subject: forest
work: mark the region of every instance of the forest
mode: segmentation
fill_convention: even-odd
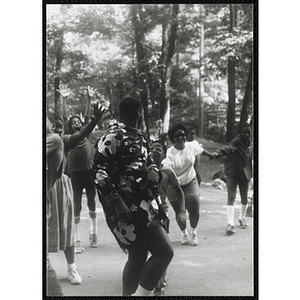
[[[118,103],[124,97],[129,95],[141,100],[143,107],[143,132],[149,138],[158,131],[165,137],[170,126],[179,121],[187,126],[196,128],[198,137],[212,140],[221,143],[231,140],[237,132],[240,125],[246,122],[252,122],[254,110],[253,73],[255,54],[253,41],[254,25],[254,5],[250,3],[219,4],[174,4],[87,4],[46,4],[45,37],[45,82],[46,110],[52,111],[62,116],[66,128],[70,115],[79,114],[86,123],[91,113],[91,106],[96,100],[106,106],[107,110],[98,129],[106,129],[108,122],[112,119],[118,119]],[[67,96],[63,97],[60,91],[64,90]]]

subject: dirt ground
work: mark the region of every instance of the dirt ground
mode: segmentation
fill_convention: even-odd
[[[169,215],[171,221],[169,237],[175,254],[169,266],[166,277],[168,285],[165,289],[165,296],[254,296],[254,250],[253,235],[255,223],[251,217],[246,218],[249,226],[245,229],[236,228],[236,233],[231,236],[226,236],[225,231],[227,225],[226,206],[226,200],[227,194],[226,190],[219,190],[208,184],[202,184],[200,191],[200,219],[197,231],[200,245],[194,247],[190,245],[182,246],[180,242],[181,234],[175,220],[174,212],[170,208]],[[101,204],[97,201],[98,230],[99,248],[89,248],[88,234],[90,224],[86,202],[86,197],[84,193],[80,232],[83,246],[87,251],[76,255],[76,264],[82,279],[81,285],[74,286],[70,284],[66,277],[67,273],[67,265],[63,252],[50,253],[50,259],[61,283],[65,296],[122,296],[122,271],[128,256],[122,252],[106,224]],[[235,221],[237,226],[241,198],[237,197],[235,215]]]
[[[200,163],[200,172],[202,179],[200,191],[200,221],[197,229],[199,245],[195,247],[190,245],[182,246],[180,242],[181,234],[175,220],[175,214],[170,207],[169,216],[171,221],[169,237],[175,253],[167,272],[167,279],[168,285],[165,289],[165,296],[253,296],[255,292],[254,254],[255,250],[254,236],[255,218],[247,217],[248,229],[236,228],[236,233],[231,236],[226,236],[225,231],[227,224],[226,206],[227,196],[227,191],[214,188],[211,184],[213,174],[224,169],[224,159],[211,160],[207,157],[201,156]],[[67,265],[63,252],[50,253],[50,259],[61,283],[65,296],[94,296],[122,296],[122,271],[127,257],[118,246],[105,221],[104,214],[100,203],[97,198],[97,211],[99,248],[89,248],[88,234],[90,224],[86,202],[86,196],[84,193],[83,198],[80,229],[82,245],[87,251],[76,255],[76,264],[82,279],[82,285],[72,286],[66,278]],[[212,152],[223,145],[211,141],[198,139],[198,142],[202,144],[205,150]],[[238,192],[235,207],[235,221],[237,226],[240,206],[240,198]],[[96,141],[103,132],[97,131],[92,134],[92,144]]]

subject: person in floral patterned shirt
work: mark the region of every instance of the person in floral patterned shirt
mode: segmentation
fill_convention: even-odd
[[[121,248],[129,255],[123,271],[123,296],[148,296],[157,284],[172,258],[174,254],[171,244],[163,225],[166,216],[159,201],[157,185],[160,181],[161,175],[150,155],[150,147],[144,136],[137,128],[141,118],[141,102],[131,97],[125,97],[119,104],[120,119],[121,123],[112,123],[107,133],[99,139],[95,146],[96,150],[93,168],[95,175],[95,182],[97,191],[105,213],[108,226],[112,232]],[[151,255],[147,260],[149,251]]]

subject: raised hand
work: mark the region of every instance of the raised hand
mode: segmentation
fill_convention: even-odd
[[[59,89],[56,89],[56,91],[58,91],[61,95],[61,96],[65,98],[66,97],[67,97],[71,94],[71,90],[65,85],[61,84],[60,86],[59,84]]]
[[[88,86],[87,88],[88,96],[91,98],[98,92],[97,89],[91,88],[93,87]]]
[[[93,104],[93,115],[97,122],[100,120],[105,110],[106,110],[104,106],[97,102]]]

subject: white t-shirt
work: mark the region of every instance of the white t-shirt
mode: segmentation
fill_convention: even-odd
[[[201,154],[204,150],[200,145],[192,142],[185,142],[185,148],[181,150],[176,149],[174,146],[171,147],[167,150],[166,157],[162,162],[163,165],[167,165],[172,167],[176,174],[178,178],[180,185],[185,185],[192,181],[196,174],[194,167],[195,157],[197,154]]]

